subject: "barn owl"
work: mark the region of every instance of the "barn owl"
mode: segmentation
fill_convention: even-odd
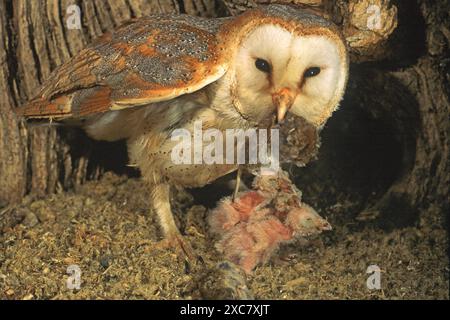
[[[287,112],[303,118],[317,128],[322,126],[337,107],[344,93],[348,71],[348,59],[345,42],[337,26],[316,14],[284,5],[268,5],[249,10],[237,17],[207,19],[185,15],[154,15],[136,19],[103,36],[57,69],[45,84],[37,97],[18,109],[16,113],[30,119],[42,118],[54,121],[76,121],[93,139],[111,141],[126,139],[130,161],[139,167],[143,178],[147,182],[150,200],[157,215],[167,243],[176,247],[189,258],[194,257],[192,248],[178,230],[170,206],[170,186],[196,187],[205,185],[224,175],[237,170],[238,164],[189,164],[176,165],[171,160],[170,153],[175,144],[170,135],[177,127],[192,131],[194,122],[201,120],[203,129],[214,128],[218,130],[256,128],[268,128],[276,122],[282,124]]]

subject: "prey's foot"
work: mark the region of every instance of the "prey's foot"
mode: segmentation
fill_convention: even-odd
[[[173,248],[175,249],[179,257],[183,258],[188,261],[193,262],[197,260],[197,258],[189,242],[181,234],[177,233],[176,234],[166,235],[165,239],[161,240],[157,245],[157,247],[162,249]]]

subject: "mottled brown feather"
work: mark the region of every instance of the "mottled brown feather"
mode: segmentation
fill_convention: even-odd
[[[38,96],[26,105],[17,109],[17,114],[32,118],[56,118],[79,117],[106,111],[127,108],[171,99],[184,94],[194,92],[215,81],[225,73],[227,65],[217,42],[215,33],[220,25],[227,20],[219,19],[206,19],[197,17],[164,15],[162,16],[151,16],[134,20],[112,32],[106,34],[57,69],[43,86]]]

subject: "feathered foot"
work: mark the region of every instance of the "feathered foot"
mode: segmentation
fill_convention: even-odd
[[[166,184],[161,184],[153,187],[152,194],[153,204],[160,222],[165,238],[157,246],[161,248],[166,248],[170,247],[175,249],[175,250],[191,262],[196,260],[196,256],[190,244],[181,234],[176,225],[170,206],[170,186]]]

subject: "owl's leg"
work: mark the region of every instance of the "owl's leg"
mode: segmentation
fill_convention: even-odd
[[[170,186],[167,184],[159,184],[155,185],[151,193],[154,208],[158,217],[165,239],[160,244],[161,246],[168,247],[172,247],[184,254],[189,260],[193,261],[195,258],[194,252],[188,241],[184,239],[177,227],[174,218],[170,205]]]

